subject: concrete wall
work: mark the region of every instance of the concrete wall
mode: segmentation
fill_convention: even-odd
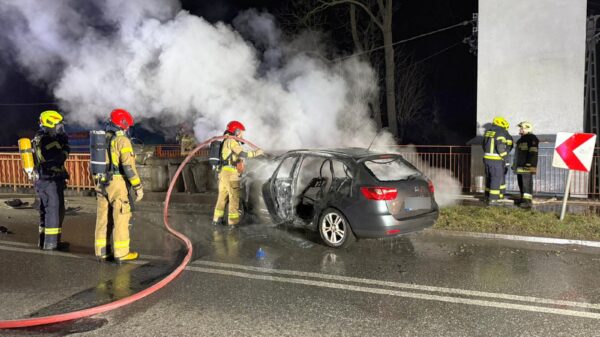
[[[510,132],[515,135],[519,132],[515,124],[525,119],[534,123],[535,133],[551,135],[559,131],[583,132],[584,114],[583,110],[586,19],[586,0],[479,0],[478,69],[478,91],[477,106],[478,136],[482,133],[481,127],[498,115],[505,117],[511,124]]]

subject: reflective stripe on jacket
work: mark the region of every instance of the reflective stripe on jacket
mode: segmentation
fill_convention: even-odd
[[[484,151],[484,159],[495,160],[505,160],[505,159],[512,148],[513,141],[512,138],[504,128],[494,125],[486,130],[484,134],[482,146]]]
[[[524,135],[518,140],[516,144],[515,159],[514,165],[516,166],[516,173],[535,173],[538,161],[539,141],[537,137],[533,134],[529,133]]]
[[[121,175],[125,176],[131,185],[136,186],[142,183],[138,174],[135,162],[135,156],[131,142],[124,131],[117,131],[114,137],[111,138],[110,145],[110,163],[113,167],[114,175]]]

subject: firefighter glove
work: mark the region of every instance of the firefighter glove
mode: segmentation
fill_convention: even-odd
[[[144,194],[143,191],[142,184],[133,187],[133,188],[135,192],[136,196],[135,202],[138,202],[142,200]]]

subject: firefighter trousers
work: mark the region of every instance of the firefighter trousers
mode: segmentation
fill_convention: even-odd
[[[532,203],[533,191],[533,175],[530,173],[525,173],[521,174],[517,174],[517,180],[521,195],[521,201],[527,203]]]
[[[240,190],[240,179],[239,174],[235,168],[223,167],[222,171],[219,174],[218,197],[214,213],[213,221],[218,222],[223,218],[225,211],[225,207],[228,201],[228,225],[238,225],[240,218],[239,206]]]
[[[505,166],[503,160],[496,160],[484,159],[485,170],[486,178],[486,184],[485,195],[488,200],[496,200],[501,199],[504,197],[501,191],[501,187],[505,181]]]
[[[65,184],[63,179],[52,180],[46,179],[40,179],[35,182],[35,190],[40,202],[39,211],[40,218],[39,231],[39,240],[38,244],[41,249],[56,249],[61,241],[62,225],[65,215],[64,192]]]
[[[128,187],[123,177],[119,175],[115,175],[106,187],[97,192],[97,214],[95,234],[95,254],[100,257],[105,256],[112,255],[116,258],[120,258],[128,254],[130,250],[130,240],[129,225],[131,217],[131,206],[128,195]]]

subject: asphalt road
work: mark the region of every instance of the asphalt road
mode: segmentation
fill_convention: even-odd
[[[330,249],[321,244],[317,234],[300,229],[260,225],[245,226],[233,231],[210,226],[210,206],[177,206],[171,222],[195,243],[194,260],[183,274],[163,290],[127,307],[79,321],[38,328],[0,331],[2,336],[63,336],[73,334],[80,336],[506,336],[600,336],[600,292],[597,287],[600,276],[600,250],[484,239],[449,237],[434,233],[422,233],[391,240],[362,240],[343,250]],[[94,214],[93,199],[71,199],[69,205],[83,207],[77,214],[68,216],[64,226],[65,238],[72,243],[71,253],[44,253],[35,248],[37,225],[35,211],[0,208],[0,222],[14,233],[0,236],[0,319],[13,319],[76,310],[124,297],[153,283],[171,269],[180,255],[180,244],[163,231],[160,204],[141,204],[133,226],[132,245],[142,253],[143,261],[128,265],[99,264],[92,257]]]

